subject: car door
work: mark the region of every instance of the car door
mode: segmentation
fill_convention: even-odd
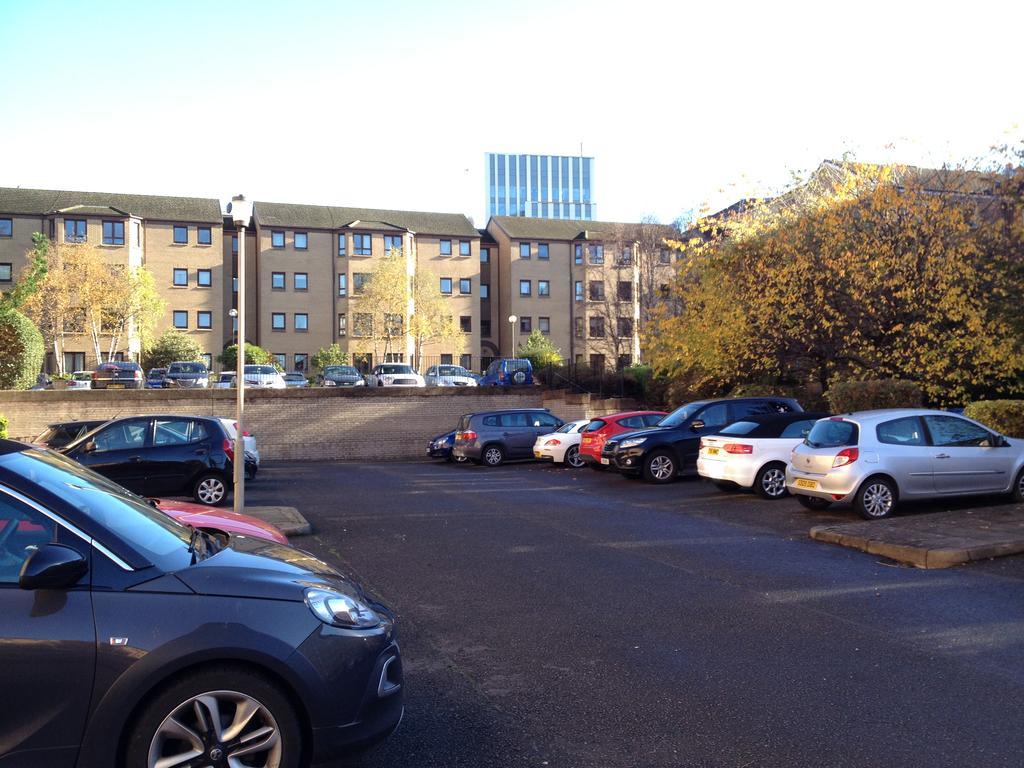
[[[118,420],[94,434],[91,440],[78,446],[68,456],[136,493],[144,494],[147,474],[147,460],[146,449],[150,442],[151,419],[147,418]]]
[[[185,417],[166,417],[153,419],[153,435],[152,446],[147,449],[147,476],[146,481],[147,495],[155,496],[179,494],[189,490],[191,478],[196,475],[200,466],[205,464],[209,449],[205,441],[206,431],[201,422]]]
[[[979,425],[962,418],[950,415],[927,415],[923,417],[931,439],[934,478],[936,491],[941,494],[998,492],[1009,488],[1014,461],[1013,451],[1006,447],[996,446],[993,434]]]
[[[532,455],[532,447],[535,441],[536,431],[531,425],[526,412],[512,412],[500,414],[500,423],[502,430],[502,439],[505,445],[509,458],[523,458]]]
[[[96,660],[96,641],[88,574],[76,586],[66,590],[26,590],[19,587],[18,579],[23,563],[37,547],[50,542],[66,545],[89,557],[88,545],[0,484],[0,682],[0,765],[22,768],[64,768],[74,766],[88,711]]]
[[[731,418],[730,404],[726,402],[710,403],[696,413],[690,421],[689,426],[675,443],[677,451],[684,467],[694,465],[699,454],[700,437],[717,433],[723,427],[735,419]]]
[[[549,413],[538,412],[540,413],[532,413],[528,415],[528,420],[532,430],[531,435],[533,439],[530,443],[529,449],[532,456],[532,447],[535,442],[537,437],[548,434],[553,432],[564,424],[561,420]]]
[[[878,424],[876,428],[876,436],[879,443],[879,452],[897,482],[901,497],[933,495],[936,491],[933,455],[935,451],[928,443],[921,417],[911,416],[898,418]]]

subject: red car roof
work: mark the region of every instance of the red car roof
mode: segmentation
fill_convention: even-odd
[[[250,516],[238,514],[232,511],[176,500],[156,499],[160,510],[182,523],[201,528],[215,528],[229,533],[261,538],[284,544],[289,544],[287,537],[275,526]]]

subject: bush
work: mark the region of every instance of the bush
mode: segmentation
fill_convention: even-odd
[[[261,347],[245,342],[245,360],[246,364],[262,365],[274,365],[278,367],[275,359],[271,353]],[[234,370],[237,366],[237,359],[238,349],[236,344],[232,344],[225,348],[223,352],[217,358],[225,370]]]
[[[43,338],[36,326],[25,315],[13,310],[8,310],[0,313],[0,349],[3,353],[0,357],[0,389],[27,389],[36,383],[36,379],[42,368],[45,355],[45,348]]]
[[[327,347],[320,348],[311,358],[311,362],[313,369],[322,371],[326,367],[330,365],[349,365],[349,359],[348,353],[342,350],[339,344],[335,343]]]
[[[1024,400],[994,400],[988,401],[971,402],[965,409],[964,415],[979,422],[1004,435],[1015,438],[1024,438]]]
[[[837,381],[832,383],[824,396],[832,412],[841,413],[888,408],[905,408],[922,407],[922,390],[916,383],[897,379],[884,379],[864,381]]]
[[[162,334],[146,351],[143,356],[143,368],[148,369],[166,367],[173,362],[189,362],[202,360],[202,350],[199,344],[190,336],[177,330],[171,329]]]
[[[6,417],[0,414],[0,439],[8,438],[8,421]]]

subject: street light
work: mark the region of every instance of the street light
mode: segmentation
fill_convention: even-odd
[[[507,318],[512,327],[512,346],[511,357],[515,358],[516,354],[517,326],[516,326],[518,318],[514,313]]]
[[[236,341],[237,356],[236,379],[236,431],[234,455],[234,511],[240,514],[244,512],[245,449],[244,444],[244,376],[245,354],[244,338],[245,318],[245,237],[246,229],[252,217],[253,205],[241,195],[235,195],[227,206],[227,212],[231,217],[238,233],[237,273],[238,277],[237,306],[237,321],[238,327]]]

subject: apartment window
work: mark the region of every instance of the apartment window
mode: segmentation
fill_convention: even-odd
[[[212,271],[209,269],[199,269],[197,272],[197,285],[200,287],[212,287]]]
[[[452,241],[449,239],[443,239],[439,241],[439,249],[440,255],[444,256],[448,256],[452,255]]]
[[[308,291],[308,273],[300,272],[296,272],[293,276],[293,286],[296,291]]]
[[[202,329],[212,329],[212,312],[208,311],[197,311],[197,328]]]
[[[188,285],[188,270],[185,268],[174,268],[173,271],[172,284],[176,287],[184,287]]]
[[[633,335],[633,318],[625,317],[619,317],[617,320],[617,335],[620,337],[631,338]]]
[[[338,327],[337,325],[338,333],[338,337],[346,337],[348,324],[347,323],[347,313],[339,313],[337,317]]]
[[[532,292],[532,287],[531,280],[520,280],[520,296],[527,297],[531,296]]]
[[[619,281],[617,293],[619,301],[632,301],[633,295],[633,286],[631,281]]]
[[[531,244],[527,242],[525,243],[520,243],[519,248],[519,252],[520,258],[525,259],[531,259]]]
[[[370,274],[366,273],[353,273],[353,293],[357,295],[364,293],[366,286],[370,279]]]
[[[294,318],[294,330],[300,332],[308,331],[308,313],[295,313]]]
[[[308,365],[308,353],[294,353],[294,366],[293,370],[297,372],[306,372]]]
[[[286,286],[286,273],[282,272],[272,272],[272,277],[271,284],[272,290],[285,290]]]
[[[367,337],[372,335],[372,314],[368,313],[355,313],[353,317],[353,336],[358,337]]]
[[[574,286],[574,293],[575,301],[584,301],[584,289],[582,281],[575,281]]]
[[[188,226],[177,225],[173,227],[173,243],[178,244],[188,244]]]
[[[13,221],[9,218],[0,218],[0,237],[9,238],[13,236]]]
[[[439,363],[442,365],[451,365],[453,361],[453,355],[449,353],[447,354],[441,354],[440,356]]]
[[[575,264],[583,264],[583,248],[582,244],[576,244],[574,247],[574,260]]]
[[[480,261],[484,263],[489,262],[489,248],[481,248],[480,253]]]
[[[84,333],[85,329],[86,316],[84,308],[72,308],[69,315],[64,318],[63,327],[65,333]],[[187,326],[187,312],[184,318]]]
[[[13,276],[11,263],[0,263],[0,282],[12,282]]]
[[[65,242],[74,243],[79,243],[86,242],[87,238],[87,222],[83,219],[65,219],[64,223],[65,233]]]
[[[544,334],[550,334],[550,317],[538,317],[538,329]]]
[[[592,338],[602,338],[605,336],[604,317],[591,317],[589,320],[589,336]]]
[[[605,286],[603,281],[589,281],[589,298],[593,301],[600,301],[605,299]]]
[[[460,316],[459,320],[460,322],[460,328],[461,332],[466,333],[472,333],[472,320],[471,316]]]
[[[599,265],[604,263],[604,258],[603,245],[599,244],[593,244],[588,246],[588,255],[589,263],[593,265]]]
[[[584,333],[585,327],[584,322],[584,318],[580,317],[576,317],[574,324],[574,331],[575,337],[580,339],[584,338]]]
[[[337,237],[337,248],[338,256],[346,256],[347,250],[347,238],[345,233],[339,233]]]
[[[452,278],[446,277],[441,277],[440,280],[440,293],[443,295],[452,295]]]
[[[401,252],[403,248],[403,237],[400,235],[384,235],[384,250],[386,254],[395,251]]]
[[[460,355],[460,366],[470,371],[472,367],[472,354],[465,353]]]
[[[273,357],[277,368],[284,370],[286,366],[287,356],[283,353],[273,353]]]
[[[479,289],[480,299],[489,299],[489,284],[481,283]]]
[[[605,355],[601,354],[591,354],[589,357],[590,367],[592,370],[602,372],[606,369],[606,364]]]
[[[481,336],[486,337],[491,337],[491,322],[489,318],[487,319],[481,319],[480,324]]]
[[[212,245],[212,231],[210,227],[197,227],[197,243],[200,245]]]
[[[661,264],[671,264],[671,255],[670,251],[662,249],[659,253],[659,260]]]
[[[549,259],[549,243],[538,243],[538,259],[545,260]]]
[[[341,272],[338,276],[338,297],[346,297],[348,292],[347,285],[347,274]]]
[[[85,368],[85,352],[64,352],[64,367],[66,371],[79,371]]]
[[[300,250],[304,250],[308,249],[308,233],[302,232],[294,232],[294,248]]]
[[[102,225],[102,242],[106,245],[124,245],[124,222],[118,221],[104,221]]]
[[[271,244],[273,248],[285,248],[285,231],[271,231]]]
[[[231,240],[231,252],[233,255],[237,255],[239,250],[239,244],[237,235],[232,235]]]
[[[619,354],[617,361],[617,370],[622,370],[631,366],[632,364],[632,356],[629,354]]]
[[[460,294],[465,295],[471,294],[471,278],[459,278],[459,284]]]
[[[463,257],[467,257],[471,255],[471,245],[470,241],[459,241],[459,255]]]
[[[172,320],[174,328],[181,329],[188,328],[188,312],[184,310],[173,310]]]
[[[368,256],[372,255],[372,239],[370,234],[353,234],[353,253],[356,255],[363,255]]]
[[[550,284],[548,280],[538,280],[538,296],[542,297],[546,297],[550,296]]]
[[[632,251],[628,248],[624,248],[621,252],[617,262],[619,266],[628,266],[632,264]]]
[[[271,320],[271,324],[272,330],[279,331],[285,330],[286,326],[286,317],[285,313],[272,313]]]
[[[532,330],[532,318],[529,316],[521,316],[519,320],[520,326],[520,332],[524,334],[529,334]]]

